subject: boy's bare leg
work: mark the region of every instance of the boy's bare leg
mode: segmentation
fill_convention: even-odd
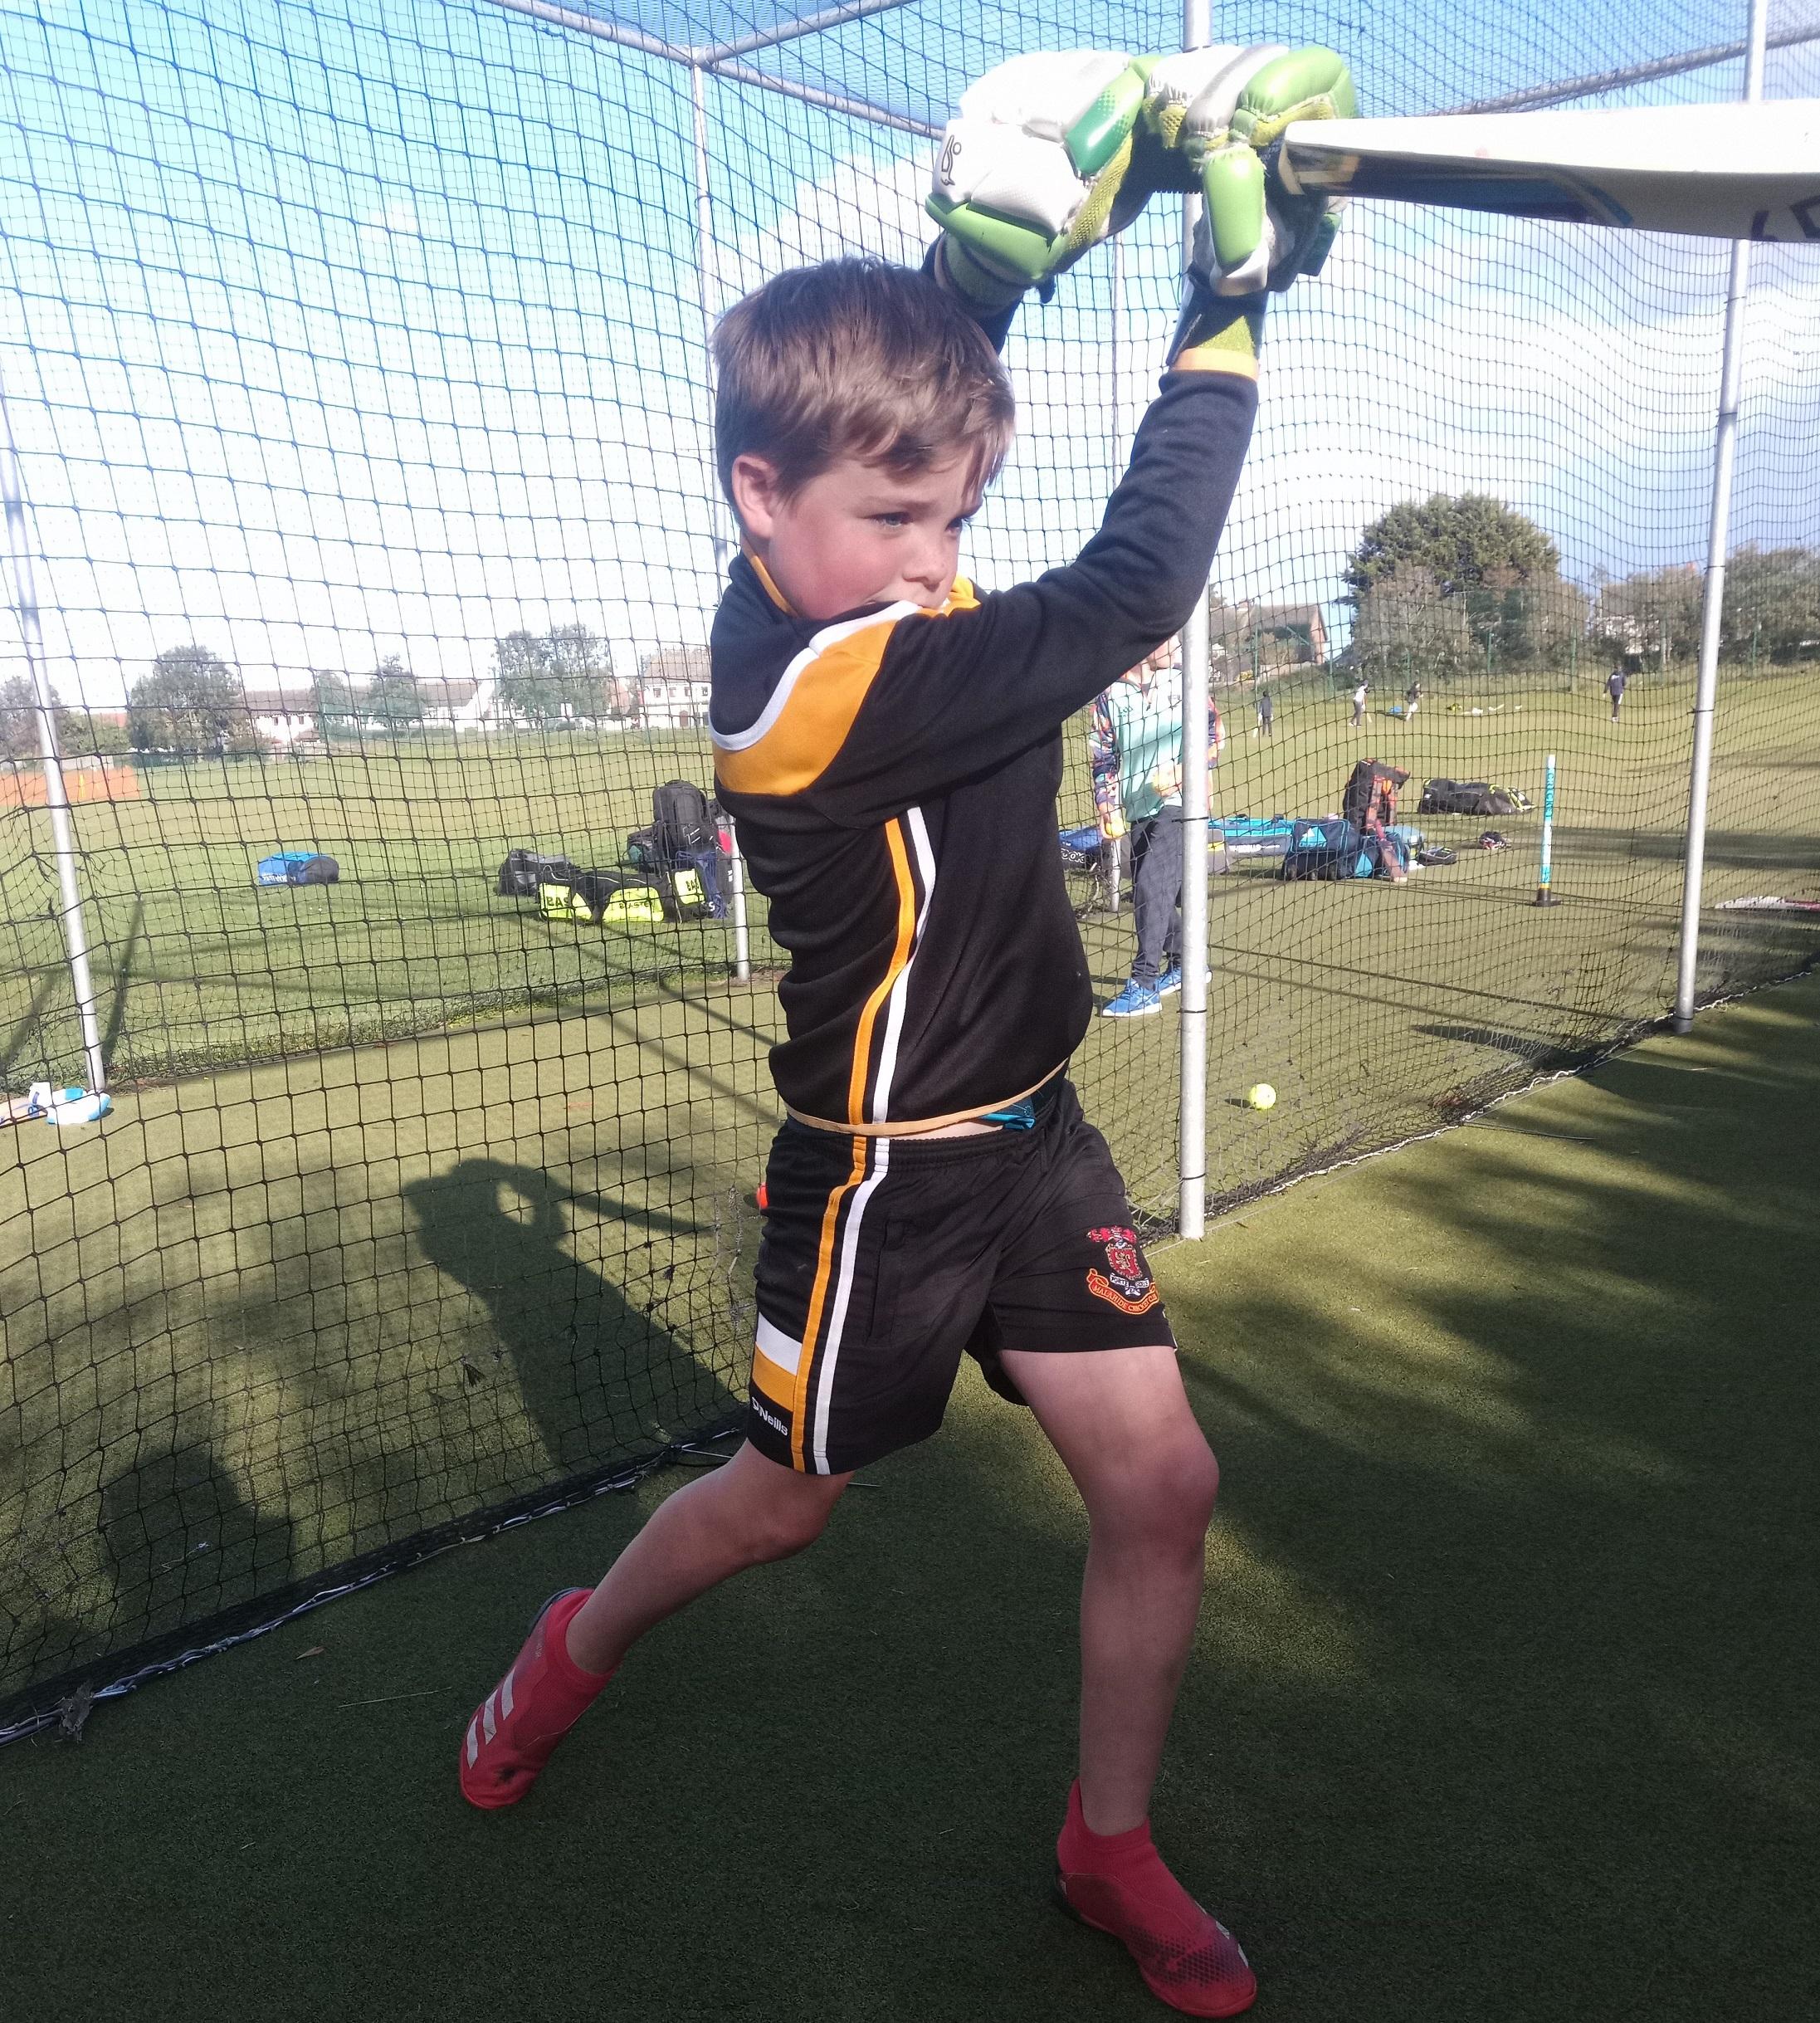
[[[667,1497],[627,1546],[568,1626],[567,1649],[574,1664],[588,1673],[611,1672],[640,1635],[711,1588],[749,1566],[790,1556],[817,1537],[851,1476],[799,1474],[744,1444],[729,1461]]]
[[[1116,1835],[1144,1821],[1194,1628],[1203,1591],[1205,1534],[1217,1489],[1218,1467],[1188,1402],[1173,1348],[1159,1346],[1112,1351],[1048,1354],[1007,1351],[1003,1361],[1075,1481],[1087,1509],[1091,1532],[1081,1600],[1082,1678],[1079,1773],[1082,1813],[1093,1832]]]

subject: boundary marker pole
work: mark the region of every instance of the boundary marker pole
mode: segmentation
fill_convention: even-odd
[[[1546,755],[1538,884],[1534,904],[1538,906],[1551,906],[1560,903],[1552,891],[1552,843],[1557,776],[1556,755],[1551,751]]]

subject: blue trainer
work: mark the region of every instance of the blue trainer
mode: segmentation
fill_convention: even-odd
[[[1157,987],[1132,980],[1128,981],[1115,998],[1101,1009],[1100,1016],[1116,1019],[1140,1017],[1159,1014],[1161,1009],[1161,998]]]
[[[1179,991],[1183,985],[1183,972],[1179,964],[1171,964],[1162,971],[1158,979],[1155,987],[1159,998],[1166,997]],[[1210,968],[1206,973],[1208,979],[1211,982],[1212,972]]]

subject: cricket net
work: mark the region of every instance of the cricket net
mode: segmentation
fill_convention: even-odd
[[[704,643],[734,534],[713,479],[706,329],[723,307],[778,266],[851,251],[920,257],[930,139],[969,80],[1032,42],[1164,51],[1180,41],[1175,9],[1097,1],[836,9],[812,34],[769,4],[501,6],[485,0],[0,1],[0,391],[16,452],[7,497],[13,620],[0,682],[0,1095],[107,1077],[112,1113],[69,1129],[30,1117],[0,1136],[0,1734],[41,1723],[78,1684],[107,1691],[461,1539],[619,1482],[736,1422],[744,1388],[779,958],[756,893],[647,893],[632,844],[667,780],[711,788]],[[1227,1202],[1443,1122],[1659,1018],[1671,988],[1726,250],[1706,244],[1359,205],[1325,274],[1274,310],[1263,418],[1214,578],[1215,813],[1231,832],[1211,901],[1210,1194]],[[1797,245],[1755,253],[1700,981],[1708,997],[1792,972],[1817,950],[1811,914],[1722,901],[1820,898],[1820,255]],[[1025,315],[1007,354],[1022,406],[1017,450],[971,538],[970,569],[990,586],[1067,558],[1090,535],[1120,470],[1173,316],[1179,223],[1160,208]],[[1739,38],[1743,8],[1681,0],[1393,11],[1364,26],[1328,2],[1220,9],[1221,37],[1331,42],[1353,56],[1369,110],[1432,111],[1578,79],[1574,103],[1736,96],[1738,61],[1661,62]],[[1167,1229],[1176,1190],[1177,1019],[1095,1023],[1075,1072],[1153,1233]],[[1244,840],[1331,814],[1363,758],[1409,772],[1402,813],[1457,858],[1392,882],[1286,880]],[[1432,776],[1539,793],[1547,755],[1557,761],[1553,908],[1535,908],[1539,806],[1481,817],[1415,814]],[[37,684],[54,689],[92,988],[87,1027],[37,743]],[[1110,999],[1132,960],[1130,905],[1102,865],[1072,872],[1096,991]],[[1770,93],[1820,91],[1820,57],[1788,13]],[[568,911],[501,878],[515,850],[558,860]],[[1094,820],[1079,726],[1059,827]],[[1388,516],[1438,496],[1509,509],[1451,508],[1417,535]],[[1269,1113],[1235,1100],[1260,1080],[1281,1093]]]

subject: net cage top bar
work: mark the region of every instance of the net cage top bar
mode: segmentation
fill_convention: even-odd
[[[829,90],[773,73],[739,59],[905,7],[916,0],[854,0],[797,17],[775,8],[770,26],[705,42],[676,40],[621,18],[612,7],[564,7],[554,0],[491,0],[490,3],[564,30],[603,40],[876,125],[930,138],[939,137],[939,125],[846,92]],[[1519,110],[1565,103],[1742,60],[1747,52],[1744,42],[1714,45],[1435,110],[1454,113]],[[1820,42],[1820,22],[1810,22],[1771,32],[1766,47],[1777,51]],[[693,26],[681,10],[674,10],[679,26]],[[655,9],[660,21],[672,9]]]

